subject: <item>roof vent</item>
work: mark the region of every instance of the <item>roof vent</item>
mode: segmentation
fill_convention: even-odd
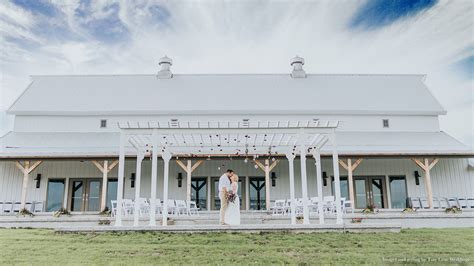
[[[166,55],[160,59],[159,64],[161,67],[160,71],[158,71],[157,76],[158,78],[163,79],[167,79],[172,78],[173,75],[171,71],[170,72],[170,68],[172,64],[172,59],[167,57]]]
[[[294,78],[306,78],[306,72],[304,71],[302,66],[304,65],[304,59],[298,56],[295,56],[291,61],[291,66],[293,66],[293,70],[291,74],[291,77]]]

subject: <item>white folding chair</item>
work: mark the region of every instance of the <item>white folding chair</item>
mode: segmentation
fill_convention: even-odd
[[[445,209],[448,208],[449,205],[446,198],[442,197],[444,198],[439,198],[439,204],[441,209]]]
[[[176,200],[175,203],[176,213],[179,215],[183,214],[184,215],[189,215],[189,211],[187,207],[186,202],[183,200]]]
[[[170,199],[169,198],[165,204],[165,202],[163,202],[163,206],[164,205],[166,204],[167,208],[167,210],[168,214],[172,215],[176,215],[177,213],[177,209],[175,204],[175,200]]]
[[[287,210],[286,201],[284,200],[275,200],[274,205],[272,208],[272,214],[275,215],[281,215],[285,214],[286,210]]]
[[[18,213],[20,210],[21,206],[21,202],[15,201],[13,204],[12,213]]]
[[[149,213],[149,208],[150,210],[149,204],[146,198],[138,198],[136,204],[138,204],[138,211],[140,216],[148,215]]]
[[[448,206],[452,208],[452,207],[456,207],[458,208],[460,207],[458,202],[457,198],[453,197],[451,197],[447,199],[448,203]]]
[[[43,202],[41,201],[37,201],[33,202],[33,208],[32,206],[33,211],[32,212],[36,213],[43,212]]]
[[[435,197],[433,199],[433,208],[435,209],[439,209],[440,207],[440,203],[439,198]]]
[[[195,201],[189,201],[189,208],[188,210],[190,215],[199,215],[199,207],[198,209],[197,205]]]
[[[466,198],[458,198],[459,207],[462,209],[464,209],[468,208],[468,202]]]
[[[422,208],[421,207],[420,199],[418,198],[410,198],[410,204],[411,208],[418,209]]]
[[[349,200],[345,200],[343,204],[343,212],[347,214],[348,211],[350,211],[353,215],[354,211],[353,202]]]
[[[429,209],[429,204],[427,199],[425,198],[421,198],[419,199],[421,206],[421,208],[425,209]]]
[[[474,209],[474,198],[468,198],[467,200],[469,208]]]
[[[115,217],[117,210],[117,200],[111,200],[111,216],[114,217]]]
[[[123,199],[122,202],[122,206],[124,215],[133,215],[134,211],[134,202],[130,199]]]
[[[333,196],[325,196],[324,199],[323,208],[324,206],[324,211],[327,213],[334,213],[335,211],[335,197]]]

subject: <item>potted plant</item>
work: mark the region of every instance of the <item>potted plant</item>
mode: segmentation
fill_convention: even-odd
[[[415,208],[406,208],[401,212],[404,213],[414,213],[418,210]]]
[[[69,216],[71,215],[69,211],[64,208],[60,208],[59,210],[53,213],[53,217],[59,218],[59,217],[63,215],[67,215]]]
[[[23,208],[18,212],[18,216],[20,216],[20,215],[24,217],[27,216],[33,217],[34,215],[31,211],[25,208]]]
[[[99,215],[109,217],[111,216],[111,212],[108,207],[105,207],[99,214]]]
[[[367,214],[374,214],[378,212],[378,210],[377,210],[375,205],[371,204],[372,205],[367,205],[367,206],[362,212],[362,213]]]
[[[449,213],[454,214],[461,213],[462,211],[461,209],[455,206],[451,207],[445,209],[445,213],[451,214]]]
[[[364,218],[352,218],[351,223],[361,223],[363,219]]]

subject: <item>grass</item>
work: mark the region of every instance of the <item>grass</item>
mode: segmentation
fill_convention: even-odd
[[[0,229],[0,265],[11,264],[178,264],[323,264],[331,263],[342,264],[420,263],[439,264],[455,263],[470,264],[474,263],[474,227],[464,229],[428,229],[404,230],[400,233],[370,233],[358,234],[324,233],[302,234],[275,233],[255,234],[225,233],[193,234],[148,233],[63,234],[58,234],[49,230],[27,229]]]

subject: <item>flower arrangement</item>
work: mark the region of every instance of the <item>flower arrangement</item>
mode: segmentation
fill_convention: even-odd
[[[234,203],[234,202],[236,198],[236,194],[235,194],[231,192],[227,192],[226,197],[227,201],[230,202]]]
[[[363,219],[364,218],[352,218],[351,223],[361,223]]]
[[[31,211],[25,208],[21,209],[18,213],[18,215],[27,216],[27,215],[31,217],[35,216],[34,215]]]
[[[111,212],[108,207],[105,207],[99,214],[99,215],[104,216],[111,216]]]
[[[453,213],[451,214],[461,213],[462,211],[461,209],[455,206],[454,207],[450,207],[445,209],[445,213]]]
[[[374,214],[378,212],[375,205],[371,204],[372,205],[368,205],[362,212],[362,213],[367,214]]]
[[[66,215],[70,216],[71,215],[69,211],[64,208],[60,208],[59,210],[53,213],[53,217],[59,218],[62,215]]]
[[[415,208],[406,208],[401,212],[406,213],[413,213],[417,211],[417,209]]]

